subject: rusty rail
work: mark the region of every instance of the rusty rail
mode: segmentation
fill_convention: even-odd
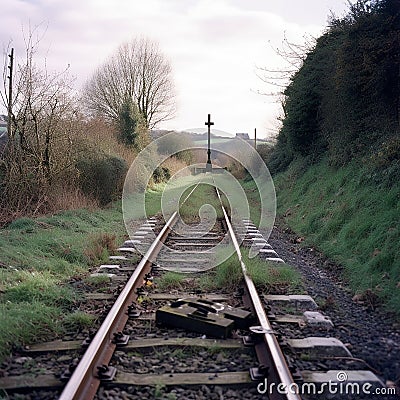
[[[134,301],[137,288],[142,285],[145,274],[150,270],[152,261],[161,248],[163,242],[167,236],[172,225],[176,222],[178,213],[174,212],[166,224],[142,259],[124,288],[111,309],[72,375],[60,396],[60,400],[81,400],[93,398],[96,393],[101,381],[98,372],[97,368],[108,364],[111,358],[116,346],[113,342],[114,333],[122,331],[128,319],[127,311],[130,304]]]
[[[245,264],[242,259],[241,251],[232,226],[225,209],[223,206],[221,197],[218,188],[216,188],[230,236],[240,262],[248,297],[259,324],[259,333],[263,340],[262,345],[255,348],[260,362],[266,362],[268,369],[267,378],[268,384],[273,383],[273,389],[269,395],[270,400],[302,400],[298,394],[294,393],[296,386],[278,342],[275,335],[253,281],[249,275]]]
[[[93,399],[101,382],[101,374],[107,373],[108,364],[116,347],[114,340],[114,334],[122,331],[128,319],[128,306],[134,302],[136,295],[136,289],[141,286],[145,275],[150,270],[151,266],[178,217],[178,210],[171,216],[142,259],[114,304],[89,346],[61,394],[60,400],[84,400]],[[260,348],[256,348],[257,354],[261,360],[268,360],[269,371],[268,378],[277,385],[281,384],[285,388],[293,388],[294,382],[266,314],[253,282],[242,259],[240,249],[231,224],[222,203],[218,188],[217,192],[225,218],[229,233],[240,261],[248,294],[260,325],[261,333],[265,345],[260,356]],[[282,394],[276,390],[269,396],[273,400],[302,400],[297,394],[290,393]],[[184,200],[184,203],[197,187],[197,184]]]
[[[108,365],[115,350],[114,335],[122,331],[125,326],[128,319],[128,307],[135,300],[136,294],[136,289],[141,286],[146,273],[150,271],[152,263],[155,259],[160,250],[172,227],[176,222],[179,215],[177,210],[171,216],[146,253],[140,262],[122,291],[96,334],[72,375],[60,396],[59,400],[86,400],[93,399],[97,391],[101,381],[101,376],[111,372]],[[194,187],[183,201],[182,204],[186,201],[197,187],[198,183]]]

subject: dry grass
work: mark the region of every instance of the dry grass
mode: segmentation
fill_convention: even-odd
[[[0,204],[0,228],[17,219],[24,217],[38,217],[66,210],[82,209],[95,210],[98,206],[97,200],[84,195],[79,188],[52,188],[48,193],[40,196],[39,199],[34,200],[33,197],[31,202],[21,203],[22,205],[13,209],[4,204]]]
[[[186,163],[174,157],[169,158],[163,162],[161,166],[166,168],[170,171],[170,175],[173,176],[173,175],[187,167]],[[190,175],[190,172],[188,168],[187,172],[179,176],[186,176]]]
[[[116,240],[116,235],[112,235],[107,233],[100,233],[95,235],[90,239],[87,247],[84,252],[85,256],[89,259],[91,265],[96,265],[100,263],[105,262],[108,260],[109,255],[116,251],[117,247]]]
[[[100,148],[104,153],[117,156],[125,160],[129,166],[131,165],[137,155],[135,150],[126,146],[118,141],[117,132],[114,126],[101,119],[96,119],[85,124],[85,139],[96,148]]]
[[[17,149],[10,148],[9,153],[5,153],[0,160],[2,166],[0,206],[0,227],[22,217],[42,216],[63,210],[67,210],[84,208],[93,210],[99,206],[93,198],[84,195],[80,189],[79,172],[74,163],[81,158],[83,159],[89,154],[100,151],[123,159],[130,165],[136,156],[136,152],[118,142],[115,128],[104,121],[98,119],[89,121],[77,121],[71,137],[73,145],[64,141],[56,142],[52,151],[51,175],[47,176],[44,171],[37,172],[37,167],[32,157],[26,162],[21,164],[16,156],[20,155]]]
[[[82,193],[80,189],[71,188],[52,195],[51,201],[52,207],[55,212],[63,210],[84,209],[92,210],[97,208],[98,204],[96,200],[87,196]]]

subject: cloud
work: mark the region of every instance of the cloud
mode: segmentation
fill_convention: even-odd
[[[71,72],[76,78],[77,88],[81,87],[97,67],[109,57],[121,43],[138,36],[146,36],[159,42],[162,50],[170,60],[175,77],[179,103],[178,118],[167,123],[164,127],[182,129],[186,127],[202,126],[207,113],[212,113],[220,128],[230,131],[252,131],[256,126],[260,135],[267,132],[267,127],[280,110],[270,99],[254,94],[255,90],[264,87],[255,74],[256,66],[281,66],[282,62],[271,48],[279,47],[285,33],[292,41],[301,42],[303,34],[307,32],[317,35],[322,31],[329,5],[340,9],[343,0],[309,0],[302,2],[294,0],[283,0],[276,2],[261,0],[134,0],[71,0],[67,2],[60,0],[44,0],[24,1],[16,0],[7,2],[2,7],[2,23],[0,27],[0,34],[5,46],[12,35],[17,57],[22,57],[25,49],[19,27],[24,26],[25,32],[32,26],[42,24],[38,31],[46,33],[40,44],[39,57],[46,57],[49,70],[63,70],[69,63]]]

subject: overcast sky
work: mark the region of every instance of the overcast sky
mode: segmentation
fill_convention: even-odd
[[[0,32],[1,45],[5,48],[11,39],[17,57],[23,57],[23,31],[40,24],[39,32],[45,32],[40,44],[40,55],[45,58],[49,70],[61,71],[70,65],[70,73],[76,77],[75,86],[79,90],[96,68],[110,56],[120,44],[138,36],[145,36],[158,42],[162,51],[171,63],[177,95],[177,116],[172,120],[162,124],[160,128],[183,130],[189,128],[203,127],[208,113],[211,113],[215,128],[230,132],[248,132],[252,135],[255,127],[260,137],[270,135],[277,125],[276,121],[280,108],[273,98],[259,95],[257,91],[270,91],[256,75],[257,66],[271,68],[281,67],[283,62],[272,49],[281,47],[284,36],[293,42],[302,43],[305,33],[318,37],[325,29],[330,10],[341,17],[348,8],[347,0],[89,0],[2,0]]]

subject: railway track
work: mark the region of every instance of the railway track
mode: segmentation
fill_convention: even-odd
[[[244,220],[236,226],[232,226],[228,211],[223,207],[220,194],[217,189],[223,216],[215,221],[211,228],[207,220],[186,224],[180,218],[178,212],[173,213],[165,224],[153,217],[143,223],[132,238],[119,248],[119,254],[111,257],[110,264],[100,266],[96,274],[106,275],[119,287],[117,296],[99,293],[88,296],[91,301],[108,309],[101,325],[91,337],[84,340],[58,341],[31,346],[19,359],[41,366],[41,370],[0,379],[0,386],[9,398],[21,398],[19,393],[28,392],[28,398],[91,399],[133,399],[137,398],[194,399],[255,399],[262,398],[296,400],[303,398],[374,398],[370,392],[385,387],[380,379],[359,360],[354,359],[345,345],[331,335],[334,327],[330,319],[319,311],[315,301],[308,295],[293,293],[286,294],[262,293],[255,285],[242,254],[241,246],[258,246],[259,257],[265,260],[265,267],[279,269],[284,262],[268,243],[251,220]],[[241,284],[234,290],[204,290],[197,279],[208,272],[217,256],[215,247],[229,241],[234,249],[242,275]],[[185,308],[194,311],[195,317],[177,320],[167,312]],[[174,285],[169,285],[167,277],[176,279],[176,270],[187,275]],[[224,314],[226,326],[221,329],[221,319],[213,326],[213,317]],[[137,264],[138,246],[145,254]],[[359,390],[356,394],[348,392],[352,387]],[[154,241],[149,239],[153,232],[157,235]],[[196,190],[196,185],[184,201]],[[360,390],[367,387],[369,394]],[[45,360],[51,360],[48,368]]]

